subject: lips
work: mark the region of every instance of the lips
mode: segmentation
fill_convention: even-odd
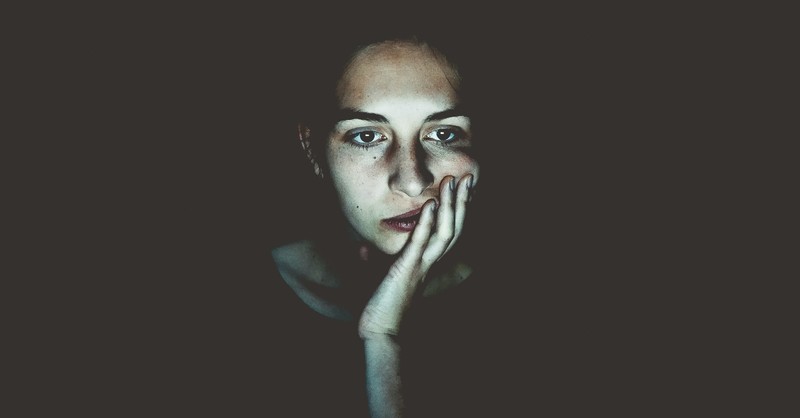
[[[392,218],[382,219],[382,224],[398,232],[412,232],[419,220],[422,207],[402,214]]]

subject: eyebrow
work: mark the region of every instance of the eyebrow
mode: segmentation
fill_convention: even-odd
[[[362,120],[381,123],[389,123],[388,119],[383,115],[361,111],[351,108],[345,108],[338,111],[334,119],[334,124],[348,120]],[[445,119],[452,117],[461,116],[468,117],[463,108],[455,107],[434,113],[426,117],[424,121],[427,122]]]
[[[447,109],[443,111],[434,113],[425,118],[425,122],[441,120],[452,117],[462,116],[465,117],[469,117],[466,113],[463,108],[457,107]]]
[[[373,113],[365,112],[350,108],[345,108],[338,111],[334,119],[334,123],[338,123],[347,120],[353,120],[353,119],[384,123],[388,123],[388,119],[382,115]]]

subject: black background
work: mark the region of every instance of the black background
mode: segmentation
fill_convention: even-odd
[[[21,68],[29,78],[19,107],[34,110],[26,135],[34,146],[36,165],[26,171],[32,221],[19,246],[36,248],[24,271],[35,301],[20,311],[26,363],[17,383],[32,405],[116,416],[135,411],[167,416],[201,413],[239,399],[233,392],[249,386],[245,377],[231,385],[214,364],[222,357],[259,371],[269,346],[268,333],[260,329],[258,265],[243,263],[244,256],[291,236],[298,222],[315,208],[304,187],[313,178],[296,143],[289,105],[294,99],[294,49],[302,41],[379,24],[384,14],[313,19],[305,13],[258,10],[132,9],[41,10],[34,13],[37,26],[17,32],[26,52]],[[728,383],[748,368],[736,364],[731,327],[746,324],[747,307],[733,313],[727,309],[741,283],[726,279],[746,268],[736,262],[736,215],[730,187],[747,187],[742,171],[728,171],[739,150],[728,134],[741,129],[729,103],[749,93],[733,71],[750,39],[741,25],[729,32],[730,19],[718,10],[617,10],[591,9],[455,14],[429,21],[465,33],[497,80],[488,97],[499,111],[486,166],[495,186],[480,191],[493,223],[484,237],[497,262],[497,284],[508,289],[507,322],[499,325],[509,349],[509,403],[541,412],[585,410],[647,416],[664,411],[684,411],[699,400],[707,412],[734,403]]]

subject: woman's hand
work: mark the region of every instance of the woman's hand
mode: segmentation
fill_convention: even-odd
[[[401,321],[409,306],[419,286],[423,282],[431,266],[449,251],[456,242],[463,229],[466,212],[466,207],[472,187],[473,176],[469,173],[458,181],[452,176],[445,176],[440,185],[440,202],[437,209],[435,200],[430,200],[425,203],[418,223],[405,247],[365,307],[359,322],[359,335],[364,339],[380,336],[398,335]]]

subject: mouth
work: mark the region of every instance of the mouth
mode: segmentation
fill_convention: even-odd
[[[382,224],[398,232],[412,232],[419,221],[422,208],[419,208],[391,218],[383,219]]]

